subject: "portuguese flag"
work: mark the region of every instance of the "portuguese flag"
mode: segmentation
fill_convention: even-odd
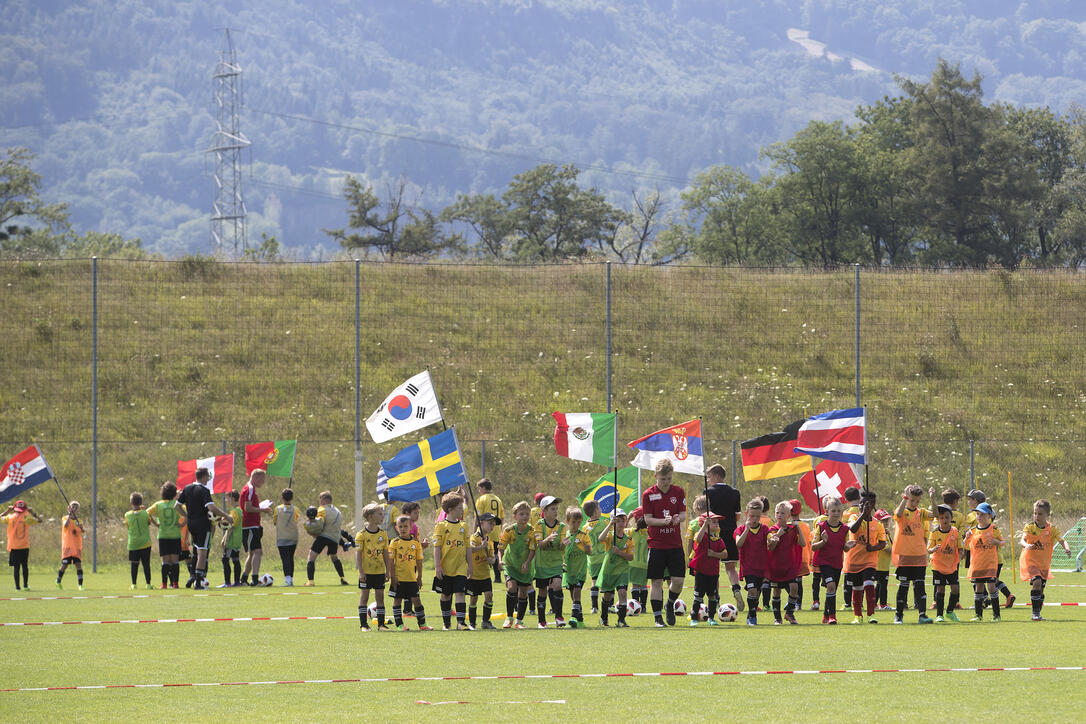
[[[571,413],[553,412],[553,416],[556,422],[554,437],[556,451],[560,456],[610,467],[615,467],[616,429],[617,413]]]
[[[245,465],[247,474],[251,474],[254,469],[261,468],[265,469],[267,474],[282,477],[292,477],[296,445],[296,440],[283,440],[272,442],[265,442],[245,445]]]
[[[744,480],[749,481],[764,480],[793,475],[801,475],[810,470],[810,459],[808,455],[795,452],[799,428],[806,420],[799,420],[788,425],[783,431],[768,434],[742,442],[740,446]]]

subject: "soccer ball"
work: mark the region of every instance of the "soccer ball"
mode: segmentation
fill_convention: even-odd
[[[736,620],[738,613],[738,611],[735,605],[730,603],[722,603],[718,610],[718,616],[721,621],[730,622]]]
[[[633,616],[639,615],[642,611],[642,606],[637,600],[631,599],[627,603],[627,609],[628,615]]]
[[[698,610],[698,621],[707,621],[709,617],[709,611],[708,607],[705,603],[701,603]]]
[[[261,574],[258,580],[261,586],[269,587],[273,585],[274,579],[270,574],[264,573],[266,574]]]
[[[676,616],[681,616],[687,614],[687,607],[685,603],[682,599],[677,599],[674,603],[673,609]]]
[[[377,617],[377,605],[375,601],[370,602],[367,608],[367,613],[369,618],[373,619]]]
[[[233,521],[229,518],[218,518],[218,525],[221,529],[225,530],[231,527]]]
[[[210,583],[207,578],[201,578],[194,584],[194,588],[198,590],[205,590],[210,588]]]

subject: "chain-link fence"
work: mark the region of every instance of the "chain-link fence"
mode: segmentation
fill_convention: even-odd
[[[490,476],[507,504],[541,489],[571,499],[603,471],[553,455],[551,411],[597,411],[618,410],[620,443],[692,417],[702,416],[707,460],[738,471],[739,486],[777,499],[795,497],[795,479],[745,484],[732,445],[809,414],[856,404],[858,335],[861,402],[869,407],[871,487],[886,496],[908,483],[963,490],[975,480],[1009,516],[1008,470],[1013,485],[1015,526],[1021,528],[1036,497],[1052,499],[1056,517],[1074,520],[1083,512],[1086,426],[1086,284],[1081,274],[1066,272],[939,272],[610,266],[605,264],[530,266],[426,265],[338,262],[319,264],[248,264],[194,260],[5,262],[1,266],[0,439],[9,453],[37,438],[70,496],[89,501],[93,467],[97,470],[99,516],[119,517],[132,489],[151,495],[175,474],[176,462],[226,450],[241,453],[245,441],[299,439],[294,488],[302,501],[327,488],[354,513],[355,443],[360,440],[365,497],[372,497],[379,462],[433,429],[377,446],[355,427],[401,381],[429,365],[447,422],[457,426],[469,477]],[[29,496],[57,496],[43,486]],[[92,388],[97,394],[97,420],[92,414]]]

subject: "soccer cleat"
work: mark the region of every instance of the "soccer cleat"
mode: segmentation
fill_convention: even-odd
[[[189,578],[186,583],[185,586],[187,588],[191,588],[196,580],[193,578]]]
[[[898,615],[895,614],[893,621],[894,624],[903,624],[903,620],[902,616]]]
[[[131,584],[129,588],[131,590],[135,590],[136,588],[136,584]],[[27,590],[29,590],[28,588]]]
[[[920,614],[918,621],[919,624],[929,624],[933,623],[933,619],[924,614]]]
[[[379,632],[388,632],[392,630],[387,626],[383,624],[379,624],[381,625],[378,625],[376,630]]]
[[[476,629],[469,624],[464,624],[458,623],[455,630],[462,631],[473,631]]]
[[[945,621],[944,617],[942,616],[938,616],[934,619],[934,623],[944,623]]]
[[[869,617],[868,622],[870,624],[878,624],[879,622],[873,617]]]
[[[78,585],[78,590],[81,591],[85,590],[83,585],[81,584]],[[174,584],[173,588],[177,588],[177,586],[178,585]]]
[[[618,628],[627,628],[630,626],[623,620],[621,620],[616,623],[615,627]]]
[[[666,606],[665,616],[666,622],[668,626],[675,626],[676,620],[675,612],[673,607],[669,605],[670,606]]]
[[[983,618],[979,616],[975,616],[970,619],[970,622],[983,622]]]
[[[453,627],[449,626],[443,626],[441,630],[445,632],[453,631],[454,629]]]
[[[594,605],[591,609],[591,614],[597,614],[600,612],[599,611],[598,607]]]
[[[495,626],[489,621],[483,621],[481,628],[484,630],[497,630]]]
[[[715,619],[708,619],[707,624],[708,626],[712,627],[720,625]]]
[[[783,625],[783,621],[779,619],[775,619],[773,624],[778,626]]]
[[[351,585],[348,581],[342,578],[340,580],[340,584],[344,586],[348,586]]]
[[[784,613],[783,617],[785,621],[792,625],[797,625],[797,622],[794,616],[790,613]]]
[[[876,608],[876,610],[881,611],[886,611],[886,612],[894,610],[894,609],[886,605],[881,605]]]
[[[536,625],[538,629],[544,629],[548,628],[548,626],[546,622],[540,622]]]
[[[828,619],[827,623],[830,625],[837,625],[838,623],[836,616],[831,615]]]
[[[504,622],[501,628],[508,629],[513,627],[514,621],[512,618],[507,617]]]
[[[162,583],[160,587],[160,590],[166,590],[168,587],[169,586],[165,583]]]
[[[662,620],[656,619],[654,625],[657,628],[666,628],[666,625]]]
[[[419,632],[420,631],[434,631],[433,627],[427,626],[429,625],[422,625],[418,627]]]
[[[692,627],[696,627],[698,625],[698,621],[693,619],[692,618],[689,622],[688,626]]]
[[[1031,614],[1031,620],[1034,621],[1044,621],[1045,619],[1039,614]]]
[[[581,627],[583,624],[575,618],[571,618],[568,624],[569,628],[574,629]]]
[[[756,618],[750,617],[748,617],[746,621],[746,625],[749,626],[756,626],[757,622]]]
[[[741,591],[737,591],[733,594],[736,601],[736,607],[738,612],[743,612],[745,607],[745,597]]]
[[[858,617],[854,617],[853,621],[850,623],[855,624],[863,624],[864,622],[863,617],[861,616],[856,616]]]
[[[814,602],[813,602],[809,610],[812,611],[818,611],[820,608],[820,602],[816,601]]]
[[[360,631],[363,632],[369,632],[370,630],[369,626],[365,625],[360,625]]]
[[[946,612],[945,618],[953,622],[960,623],[960,619],[955,612]]]
[[[311,580],[307,580],[303,585],[306,587],[312,587],[316,584]]]
[[[526,628],[522,622],[518,621],[517,621],[513,624],[512,628],[516,630],[523,630]]]
[[[394,626],[393,629],[397,631],[401,631],[404,632],[408,631],[408,629],[406,625],[401,625],[399,626]]]
[[[149,583],[148,583],[144,585],[147,590],[154,590],[154,588],[153,584]]]
[[[555,617],[555,626],[560,628],[566,626],[566,622],[564,618],[560,617]]]
[[[61,582],[60,581],[56,581],[56,586],[58,590],[63,590],[63,587]]]
[[[1003,608],[1008,609],[1012,608],[1015,601],[1016,597],[1012,592],[1007,598]]]
[[[281,585],[285,587],[293,587],[293,580],[292,576],[285,576],[283,583]]]
[[[993,616],[992,622],[994,623],[998,623],[1001,622],[1001,617],[999,616]]]
[[[821,623],[824,624],[828,624],[829,618],[828,613],[827,615],[823,615]]]
[[[233,586],[232,585],[228,583],[222,583],[215,587],[219,589],[225,588],[229,588]]]

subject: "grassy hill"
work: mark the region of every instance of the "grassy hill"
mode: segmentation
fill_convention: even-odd
[[[174,475],[176,460],[243,448],[245,440],[300,439],[294,486],[303,502],[325,487],[353,508],[355,264],[225,264],[191,260],[176,262],[99,262],[99,507],[107,519],[119,516],[132,489],[150,495]],[[1086,341],[1083,328],[1086,288],[1081,275],[1069,273],[863,272],[861,276],[862,390],[870,415],[872,488],[886,496],[908,483],[963,488],[969,483],[969,439],[976,442],[977,483],[1004,505],[1008,469],[1014,478],[1016,526],[1035,497],[1051,497],[1059,518],[1084,512]],[[480,477],[482,440],[486,441],[486,472],[507,504],[540,489],[573,498],[601,470],[559,458],[551,447],[551,412],[606,409],[606,265],[526,267],[362,264],[360,270],[361,415],[364,420],[393,386],[429,364],[447,420],[458,428],[471,478]],[[695,267],[655,268],[612,268],[613,400],[623,442],[670,424],[702,415],[708,460],[729,466],[732,442],[768,432],[804,415],[854,404],[854,271],[823,272]],[[92,279],[89,261],[0,264],[2,299],[0,439],[7,454],[37,438],[71,496],[90,501]],[[378,464],[416,436],[377,446],[362,432],[367,493],[372,494]],[[794,480],[739,485],[777,498],[794,496]],[[45,486],[29,494],[44,508],[60,513],[59,495]]]

